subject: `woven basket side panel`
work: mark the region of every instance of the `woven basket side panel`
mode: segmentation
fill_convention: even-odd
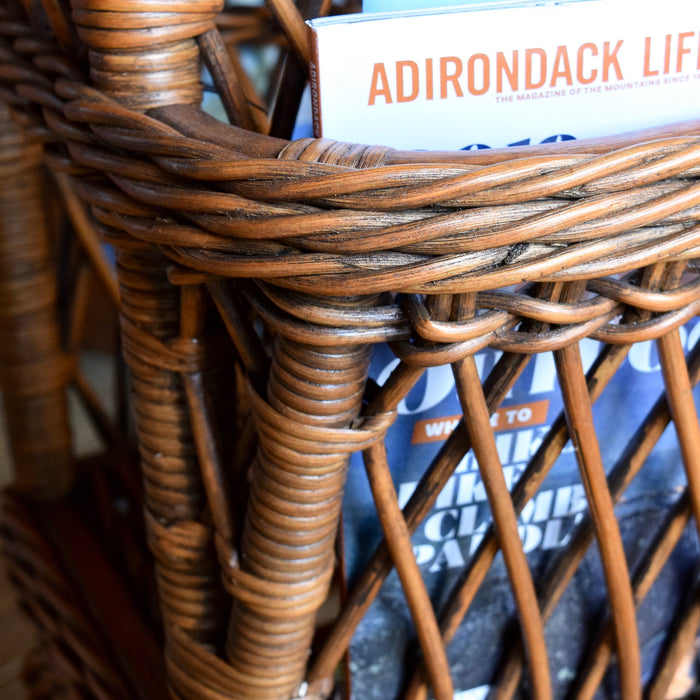
[[[697,558],[696,522],[689,525],[691,503],[697,499],[696,466],[698,420],[690,389],[698,382],[698,346],[683,354],[684,339],[697,338],[697,327],[664,329],[662,318],[644,309],[666,296],[664,304],[696,284],[698,271],[682,262],[652,265],[633,274],[636,303],[616,309],[615,323],[592,335],[611,339],[612,327],[632,340],[658,339],[658,377],[651,393],[631,405],[632,381],[646,381],[632,372],[652,343],[584,342],[587,372],[584,376],[577,340],[551,339],[555,357],[518,349],[555,330],[541,314],[522,318],[516,332],[502,334],[492,345],[504,347],[502,353],[478,341],[476,349],[432,342],[440,335],[472,335],[469,323],[476,302],[472,295],[414,298],[405,304],[415,322],[413,341],[393,343],[394,363],[384,356],[381,392],[373,395],[362,420],[403,403],[404,417],[387,454],[373,445],[364,460],[378,512],[390,509],[411,534],[422,531],[413,545],[382,521],[384,539],[369,558],[357,542],[352,542],[353,557],[368,560],[365,568],[353,574],[353,587],[335,626],[312,663],[309,678],[323,677],[340,659],[354,632],[363,627],[354,650],[356,668],[362,667],[361,695],[388,677],[389,696],[403,688],[401,698],[424,699],[437,680],[425,639],[420,639],[419,669],[403,658],[404,634],[413,635],[421,616],[410,604],[422,582],[411,582],[400,562],[415,555],[424,560],[426,584],[442,575],[451,585],[434,593],[442,603],[436,607],[445,646],[456,640],[451,659],[464,672],[460,653],[481,659],[470,676],[490,683],[506,698],[535,683],[533,665],[549,666],[533,653],[533,633],[556,617],[548,629],[550,659],[556,664],[579,644],[590,647],[572,687],[595,693],[616,648],[623,661],[622,697],[637,696],[641,676],[638,656],[642,625],[649,625],[648,611],[640,617],[640,636],[625,618],[625,605],[641,606],[646,597],[681,599],[679,610],[666,609],[668,638],[652,674],[645,659],[649,694],[662,698],[684,654],[690,649],[698,625],[692,601],[695,589],[690,574]],[[542,485],[562,466],[569,471],[577,463],[581,473],[579,508],[593,502],[590,512],[571,517],[546,566],[531,539],[549,506],[571,498],[569,486],[555,493]],[[562,393],[562,413],[551,415],[539,441],[524,451],[526,429],[504,428],[520,411],[527,417],[538,402],[519,405],[524,390],[508,395],[524,375],[526,388],[544,382]],[[510,576],[510,588],[502,562],[494,561],[507,536],[515,546],[533,548],[531,563],[537,598],[541,619],[530,628],[517,604],[530,574]],[[562,598],[573,595],[606,591],[611,600],[601,624],[586,618],[575,636],[555,612]],[[514,511],[523,516],[519,533],[506,533],[498,504],[489,492],[489,463],[501,459],[505,467]],[[666,494],[639,533],[630,522],[641,522],[625,492],[642,469],[642,483],[656,472],[656,482],[645,498]],[[452,384],[460,403],[413,425],[410,418],[431,382],[441,398],[449,396],[439,389]],[[566,305],[581,292],[581,283],[570,285],[534,285],[510,294]],[[494,586],[494,595],[513,595],[508,626],[484,616],[484,598]],[[407,447],[411,434],[426,437],[440,427],[446,430],[420,474],[410,452],[428,451],[428,443]],[[676,426],[679,447],[665,467],[652,452],[672,419]],[[630,566],[629,576],[624,567],[625,554],[610,555],[603,550],[622,533]],[[375,639],[365,657],[362,648],[372,630],[394,648],[386,654]],[[586,412],[598,413],[598,403],[607,423],[586,424]],[[569,681],[563,675],[551,678],[558,698]],[[401,515],[389,486],[393,476],[404,508]],[[604,450],[607,484],[599,460],[590,449]],[[408,393],[422,376],[422,390],[408,402]],[[601,567],[596,552],[587,552],[596,539],[603,554]],[[394,565],[400,573],[380,590]],[[404,595],[412,615],[397,610]],[[482,377],[466,365],[479,359]],[[355,515],[354,532],[362,532],[362,518]],[[623,503],[617,523],[612,503]],[[498,646],[487,645],[490,634],[498,635]],[[566,449],[569,435],[574,435],[575,450]],[[518,617],[523,637],[512,633]],[[495,441],[499,448],[490,456],[487,447]],[[425,551],[443,552],[433,561]],[[608,388],[619,403],[611,406]],[[666,594],[658,586],[673,582]],[[448,576],[450,566],[463,573]],[[482,634],[483,648],[473,642]],[[359,507],[356,495],[348,507]],[[560,646],[550,642],[560,634]],[[546,422],[543,414],[533,425]],[[361,620],[366,613],[375,623]]]
[[[286,145],[211,121],[198,112],[192,58],[217,44],[204,3],[190,4],[191,16],[139,16],[142,6],[124,2],[135,12],[102,12],[105,4],[96,0],[75,14],[81,36],[89,46],[94,89],[66,80],[34,93],[63,157],[108,239],[118,242],[124,348],[131,372],[148,507],[149,542],[156,557],[167,631],[166,652],[174,696],[281,700],[326,688],[385,580],[400,593],[394,607],[403,622],[373,637],[387,661],[365,659],[382,681],[397,658],[404,666],[392,692],[406,700],[453,697],[450,662],[479,671],[486,665],[478,647],[496,624],[471,603],[492,592],[488,571],[502,572],[499,591],[505,616],[485,678],[504,698],[531,691],[538,699],[560,694],[571,670],[550,675],[548,662],[562,651],[556,644],[544,650],[546,624],[585,557],[593,558],[598,600],[578,627],[592,632],[592,651],[575,683],[594,694],[611,659],[617,660],[622,697],[641,696],[640,650],[634,607],[645,597],[691,519],[700,522],[698,423],[690,392],[697,379],[697,353],[683,357],[680,327],[700,309],[699,254],[698,126],[656,142],[582,145],[579,151],[496,154],[482,162],[472,154],[411,154],[311,139]],[[203,449],[204,393],[218,381],[198,383],[206,358],[203,288],[211,293],[227,327],[239,311],[274,348],[268,372],[267,354],[257,367],[229,327],[238,354],[210,359],[220,368],[240,362],[248,372],[248,397],[258,438],[242,525],[219,485],[230,486],[226,459],[218,466]],[[425,467],[411,496],[393,483],[389,432],[412,387],[435,369],[455,387],[454,429]],[[411,536],[458,488],[466,492],[478,475],[483,525],[451,591],[443,590],[436,606],[414,555]],[[602,457],[603,431],[593,423],[596,404],[637,341],[658,343],[664,398],[645,400],[639,425],[612,466]],[[317,609],[329,589],[343,486],[360,472],[379,544],[364,570],[353,572],[353,587],[328,635],[311,648]],[[522,473],[504,472],[494,417],[506,420],[510,389],[550,351],[552,383],[560,388],[560,409],[535,452],[522,459]],[[643,543],[624,541],[614,507],[670,421],[677,427],[679,487],[667,514]],[[539,490],[571,435],[581,517],[545,568],[526,560],[516,517],[546,503]],[[697,632],[696,586],[690,581],[647,689],[651,697],[663,697],[666,681]],[[164,82],[184,84],[160,91],[145,37],[172,38]],[[366,386],[369,344],[393,354],[389,375]],[[461,512],[443,510],[436,541],[460,525]],[[586,373],[578,343],[590,340],[601,345]],[[462,621],[479,617],[466,662]],[[488,376],[480,376],[481,351],[498,355]],[[624,566],[629,544],[640,556]],[[350,547],[365,548],[364,530]],[[217,593],[219,574],[230,599]],[[379,685],[356,691],[370,698]],[[229,300],[213,290],[234,289]]]

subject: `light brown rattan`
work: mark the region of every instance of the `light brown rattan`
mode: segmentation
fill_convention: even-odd
[[[245,12],[216,24],[220,4],[211,0],[188,2],[75,0],[70,18],[58,0],[26,3],[4,1],[0,7],[0,95],[44,145],[44,162],[89,206],[97,231],[117,249],[123,351],[130,370],[145,489],[149,545],[154,557],[166,634],[165,652],[172,697],[253,699],[327,696],[353,632],[393,566],[397,567],[424,660],[406,686],[405,698],[453,697],[445,650],[500,549],[508,571],[523,636],[506,641],[493,695],[510,698],[522,686],[543,700],[552,694],[543,627],[592,541],[599,547],[611,613],[573,694],[591,698],[615,649],[622,698],[640,697],[642,690],[635,608],[655,579],[689,517],[699,526],[700,429],[690,389],[697,381],[697,352],[684,358],[678,328],[700,309],[700,282],[695,261],[700,243],[700,123],[590,142],[474,153],[417,153],[313,139],[290,142],[255,130],[284,134],[294,90],[267,116],[240,68],[234,43],[242,36],[258,36],[272,25],[264,14]],[[410,537],[469,448],[478,458],[494,521],[444,610],[436,617],[412,553]],[[400,402],[427,367],[451,364],[464,415],[401,514],[382,443]],[[565,407],[509,497],[488,420],[533,354],[553,351]],[[539,486],[571,435],[591,509],[544,581],[533,582],[517,533],[516,516]],[[674,423],[688,479],[688,488],[630,577],[613,506],[670,420]],[[592,406],[635,342],[657,339],[666,391],[607,478],[592,420]],[[328,596],[336,568],[335,542],[349,454],[362,450],[385,539],[351,589],[326,638],[311,652],[317,612]],[[326,12],[331,8],[271,0],[269,7],[290,42],[282,85],[299,84],[304,64],[303,13]],[[646,692],[661,698],[680,659],[691,645],[700,620],[691,594]],[[381,390],[366,383],[371,345],[388,341],[401,362]],[[200,112],[199,56],[209,69],[233,127]],[[487,346],[504,352],[495,369],[481,384],[473,356]],[[601,355],[586,376],[577,343],[585,337],[602,341]]]

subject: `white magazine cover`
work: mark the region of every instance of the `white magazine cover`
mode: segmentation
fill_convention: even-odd
[[[590,0],[583,2],[475,9],[471,7],[444,10],[341,16],[310,21],[312,100],[316,135],[343,141],[382,145],[405,149],[451,150],[533,144],[554,140],[593,137],[652,127],[697,117],[700,91],[700,3],[676,0],[660,3],[647,0]]]

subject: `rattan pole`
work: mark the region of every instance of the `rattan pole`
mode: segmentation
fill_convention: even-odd
[[[117,267],[122,302],[120,307],[123,350],[130,372],[134,415],[143,472],[149,545],[155,559],[161,606],[166,629],[171,625],[178,625],[204,644],[216,644],[221,638],[225,624],[220,611],[224,598],[213,559],[213,539],[211,528],[200,521],[206,501],[202,485],[184,387],[178,369],[187,362],[179,359],[177,340],[180,332],[180,291],[168,283],[166,261],[160,252],[145,245],[117,248]]]
[[[0,102],[0,380],[5,402],[5,411],[17,487],[30,496],[38,498],[53,498],[64,494],[72,485],[73,469],[66,391],[73,365],[61,348],[56,304],[57,284],[51,256],[49,236],[42,200],[41,147],[29,141],[21,129],[12,122],[8,110]]]
[[[205,344],[190,336],[200,327],[193,316],[181,319],[181,292],[168,281],[166,257],[151,245],[137,243],[118,233],[114,237],[117,250],[118,295],[110,286],[112,297],[119,297],[123,352],[129,367],[136,427],[144,480],[148,542],[154,557],[166,637],[170,636],[172,627],[180,627],[199,643],[213,648],[222,641],[228,607],[218,576],[211,525],[202,516],[207,506],[182,374],[193,373],[193,382],[200,378],[207,362]],[[216,0],[197,0],[187,3],[122,2],[118,7],[98,0],[76,1],[73,14],[79,37],[87,45],[91,80],[104,94],[138,112],[175,103],[201,104],[202,94],[197,38],[214,27],[214,17],[222,4]],[[82,223],[82,211],[77,202],[68,197],[74,219]],[[229,386],[217,376],[210,380],[224,392]],[[101,232],[116,233],[103,224]]]
[[[275,346],[265,405],[259,397],[254,401],[260,445],[251,475],[251,490],[247,504],[239,559],[242,575],[233,574],[238,584],[230,590],[236,599],[226,648],[232,667],[248,677],[248,687],[242,689],[241,698],[259,699],[295,696],[303,682],[314,629],[315,613],[327,596],[334,564],[334,547],[348,458],[331,444],[313,444],[310,453],[299,440],[306,428],[347,428],[359,413],[369,357],[368,346],[310,347],[278,336]],[[366,306],[368,299],[346,300],[349,305]]]

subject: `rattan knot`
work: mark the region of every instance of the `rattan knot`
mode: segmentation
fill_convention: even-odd
[[[345,455],[364,450],[384,438],[386,432],[393,423],[396,416],[396,411],[377,414],[354,422],[352,428],[338,428],[310,425],[280,413],[263,399],[249,381],[248,390],[259,436],[264,443],[266,438],[278,445],[310,455],[317,454],[321,456],[336,455]]]
[[[178,103],[200,104],[202,95],[200,80],[199,49],[194,39],[213,28],[215,15],[223,8],[222,0],[193,0],[189,2],[143,2],[139,0],[119,0],[113,3],[102,0],[73,0],[73,16],[80,38],[88,45],[92,80],[104,92],[135,109],[143,110]]]
[[[241,700],[256,700],[285,697],[277,694],[274,688],[258,685],[192,639],[191,635],[181,628],[175,628],[170,630],[167,640],[167,651],[166,656],[169,668],[171,685],[177,697],[186,698],[214,697]],[[291,700],[324,700],[330,696],[334,683],[332,678],[326,678],[311,682],[303,682],[297,687]]]
[[[164,523],[146,509],[145,514],[148,526],[148,542],[150,550],[160,559],[169,561],[172,566],[178,562],[189,565],[194,564],[203,565],[209,560],[208,549],[211,545],[212,533],[210,528],[196,521],[180,521],[172,523]]]
[[[277,619],[293,619],[302,617],[316,611],[324,601],[334,570],[332,557],[328,557],[327,564],[316,578],[305,578],[295,582],[271,582],[244,571],[240,568],[238,553],[234,548],[228,549],[218,546],[224,588],[237,600],[263,615],[273,613]]]
[[[315,162],[361,169],[381,166],[385,164],[386,155],[392,150],[386,147],[370,146],[334,141],[330,139],[320,139],[306,138],[293,141],[280,151],[277,159],[284,160],[293,160],[309,162]]]
[[[123,317],[120,319],[122,334],[123,352],[126,359],[145,363],[158,368],[176,372],[194,372],[202,370],[205,360],[206,346],[192,339],[178,338],[165,344]]]

